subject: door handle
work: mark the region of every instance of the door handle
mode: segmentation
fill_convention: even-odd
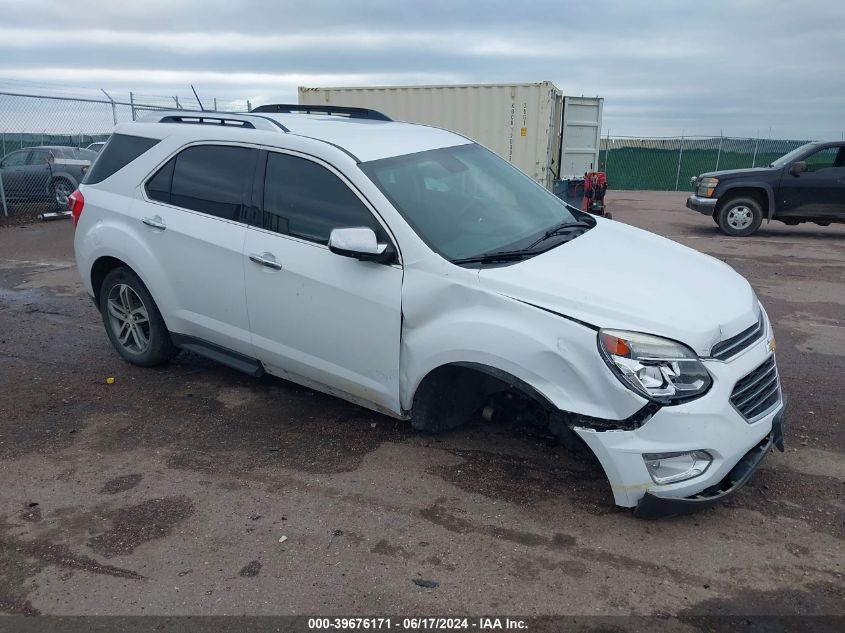
[[[166,230],[166,225],[160,216],[157,215],[151,218],[147,217],[142,218],[142,223],[152,228],[162,230]]]
[[[249,254],[249,259],[253,262],[274,270],[282,270],[282,265],[276,261],[274,256],[270,253],[258,254]]]

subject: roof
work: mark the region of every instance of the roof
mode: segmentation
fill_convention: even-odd
[[[469,139],[450,131],[421,124],[378,120],[326,114],[280,113],[263,112],[254,114],[246,113],[194,112],[181,111],[158,113],[146,116],[142,121],[149,123],[173,116],[200,118],[251,121],[256,124],[256,130],[243,129],[232,126],[219,126],[221,138],[231,140],[233,134],[247,141],[254,131],[261,133],[266,141],[268,131],[279,134],[280,146],[283,146],[283,135],[290,134],[320,140],[340,148],[360,162],[367,161],[470,143]],[[177,125],[180,133],[188,135],[198,133],[207,138],[216,125],[199,125],[188,123],[161,123],[162,128],[173,134]],[[119,126],[126,131],[130,129]]]
[[[284,125],[291,133],[329,142],[346,150],[362,162],[399,155],[464,144],[471,142],[461,135],[442,129],[419,124],[344,117],[335,115],[309,114],[264,114]]]

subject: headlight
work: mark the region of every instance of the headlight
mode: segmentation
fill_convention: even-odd
[[[718,178],[710,177],[698,180],[696,184],[696,195],[703,197],[711,197],[713,194],[719,182]]]
[[[608,365],[626,386],[648,399],[665,404],[675,404],[701,396],[711,387],[712,380],[706,369],[692,350],[681,344],[668,339],[641,333],[601,329],[598,336],[599,348]]]

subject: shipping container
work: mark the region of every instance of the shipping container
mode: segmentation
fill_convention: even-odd
[[[522,84],[363,87],[299,88],[299,104],[304,105],[331,105],[363,107],[380,111],[395,120],[428,124],[453,130],[478,142],[497,153],[550,190],[554,190],[554,181],[564,178],[583,176],[585,172],[597,169],[603,98],[566,96],[551,82]]]

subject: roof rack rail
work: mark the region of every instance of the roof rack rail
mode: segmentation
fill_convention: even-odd
[[[199,115],[181,115],[177,116],[166,116],[161,118],[159,122],[164,123],[182,123],[212,125],[224,125],[252,129],[256,127],[249,121],[238,119],[232,119],[221,116],[215,117],[211,117]]]
[[[141,121],[150,122],[224,126],[245,129],[254,129],[289,132],[289,130],[279,123],[268,117],[258,115],[254,116],[249,113],[237,113],[206,111],[172,110],[155,112],[142,118]]]
[[[392,119],[381,112],[367,108],[324,105],[277,104],[267,104],[253,109],[250,113],[294,113],[339,115],[343,115],[353,118],[360,118],[384,121],[392,121]]]

